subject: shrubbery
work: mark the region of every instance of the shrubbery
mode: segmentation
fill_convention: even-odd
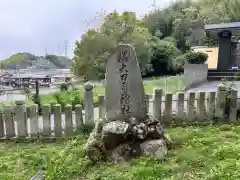
[[[59,104],[60,104],[62,109],[64,109],[67,104],[71,104],[73,106],[73,110],[77,104],[81,104],[84,108],[84,91],[81,89],[73,89],[75,90],[61,92],[57,92],[49,95],[42,95],[41,98],[41,104],[50,104],[52,112],[53,110],[54,105]],[[98,101],[97,97],[94,96],[93,100],[94,106],[96,106],[98,105]]]
[[[208,57],[208,55],[202,52],[193,52],[191,51],[189,52],[185,54],[184,54],[186,58],[186,62],[190,64],[204,64],[206,61]]]
[[[68,83],[64,83],[60,85],[60,91],[64,92],[62,91],[68,91],[69,87],[69,84]]]
[[[208,57],[208,55],[202,52],[195,52],[192,51],[188,52],[179,56],[174,59],[173,60],[173,69],[176,71],[183,71],[184,65],[184,64],[188,63],[189,64],[204,64],[206,61]]]

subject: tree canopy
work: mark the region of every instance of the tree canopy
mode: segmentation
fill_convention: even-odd
[[[203,63],[208,57],[202,54],[190,52],[190,47],[195,46],[203,46],[201,45],[213,46],[217,46],[217,39],[205,33],[204,26],[206,24],[240,21],[240,0],[185,0],[175,2],[163,9],[155,10],[146,14],[143,19],[138,19],[134,12],[124,12],[120,15],[116,10],[106,16],[102,25],[97,29],[89,29],[76,44],[73,60],[73,69],[76,75],[81,76],[85,76],[89,79],[98,79],[104,77],[106,62],[111,52],[121,43],[125,43],[132,44],[135,48],[142,75],[159,75],[169,73],[175,73],[181,71],[183,66],[186,62],[190,63],[199,62]],[[233,38],[240,39],[238,36]]]

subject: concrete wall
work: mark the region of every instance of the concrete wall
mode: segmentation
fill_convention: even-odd
[[[207,64],[185,64],[184,69],[184,81],[185,89],[187,89],[192,86],[195,85],[196,85],[207,80],[208,66]]]

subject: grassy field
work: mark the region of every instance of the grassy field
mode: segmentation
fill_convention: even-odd
[[[50,104],[52,105],[57,104],[72,104],[73,106],[76,104],[84,104],[83,98],[84,100],[84,91],[83,86],[79,87],[74,90],[70,90],[67,92],[58,92],[51,94],[45,95],[41,95],[42,103],[43,104]],[[168,92],[175,93],[183,89],[184,88],[183,81],[183,76],[173,76],[171,77],[166,77],[158,78],[147,80],[144,81],[144,86],[146,94],[147,93],[152,93],[153,88],[159,88],[163,89],[164,92]],[[103,94],[105,93],[105,89],[104,84],[98,82],[93,90],[93,94],[94,104],[98,106],[98,96],[99,94]]]
[[[185,180],[240,180],[240,126],[221,125],[223,126],[194,127],[182,128],[168,128],[167,130],[174,142],[173,147],[166,159],[162,161],[156,159],[146,158],[141,158],[133,160],[127,165],[115,165],[109,162],[103,162],[93,165],[84,155],[82,146],[85,141],[86,137],[79,135],[76,139],[63,142],[57,142],[52,144],[36,143],[21,144],[7,143],[0,144],[0,180],[24,180],[28,179],[41,167],[45,167],[47,174],[47,180],[82,180],[86,179],[99,180]]]

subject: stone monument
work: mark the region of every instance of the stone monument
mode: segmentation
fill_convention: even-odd
[[[109,57],[106,67],[106,103],[106,115],[104,119],[97,120],[94,129],[90,135],[85,146],[85,150],[86,154],[91,160],[96,161],[100,159],[110,158],[115,162],[120,162],[136,156],[155,156],[161,158],[167,155],[167,148],[171,141],[164,131],[159,120],[153,118],[147,114],[147,107],[141,73],[134,48],[130,45],[126,44],[122,44],[117,47],[115,52]]]
[[[106,85],[105,89],[106,99],[106,118],[110,120],[111,119],[126,119],[133,116],[143,121],[147,114],[146,110],[144,89],[140,69],[136,57],[134,49],[129,45],[120,45],[117,49],[116,53],[112,54],[109,59],[107,63],[106,72]]]

